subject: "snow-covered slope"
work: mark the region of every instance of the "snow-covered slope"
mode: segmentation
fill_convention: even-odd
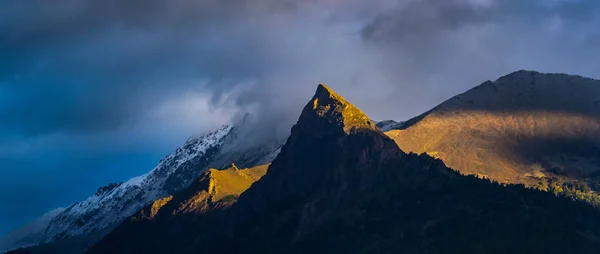
[[[46,229],[50,223],[54,218],[65,210],[65,208],[57,208],[43,215],[34,221],[23,227],[7,235],[0,240],[0,254],[10,250],[12,246],[23,247],[28,247],[37,244],[39,240],[43,235]]]
[[[190,164],[197,165],[202,162],[210,159],[212,151],[220,147],[224,139],[232,130],[233,126],[225,126],[220,129],[203,137],[190,139],[174,153],[161,160],[157,166],[146,174],[131,179],[100,195],[94,195],[69,207],[52,220],[40,242],[45,243],[64,238],[97,231],[114,225],[138,210],[146,204],[168,194],[163,188],[168,177],[177,171],[183,169]]]
[[[376,122],[376,126],[380,128],[382,130],[380,131],[386,132],[395,129],[403,128],[401,127],[404,125],[405,121],[397,122],[393,120],[385,120],[383,121],[378,121],[380,122],[374,121]]]
[[[45,218],[45,224],[35,227],[27,227],[0,239],[0,249],[10,249],[48,243],[72,237],[101,232],[108,232],[119,223],[152,201],[175,193],[185,188],[204,171],[209,168],[221,168],[234,163],[241,166],[246,167],[268,163],[276,157],[284,140],[267,140],[263,143],[238,148],[244,137],[239,135],[241,128],[247,127],[244,120],[234,125],[227,125],[205,136],[190,138],[172,154],[161,160],[156,167],[144,175],[133,178],[126,182],[118,184],[110,184],[101,188],[93,195],[62,210],[54,212],[52,217]]]

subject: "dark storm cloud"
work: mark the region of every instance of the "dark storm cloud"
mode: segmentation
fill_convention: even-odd
[[[331,63],[344,61],[371,62],[362,68],[362,79],[389,91],[384,94],[397,96],[401,90],[435,89],[437,80],[453,75],[463,75],[469,69],[450,65],[457,60],[470,60],[474,66],[488,65],[471,80],[455,79],[465,88],[485,79],[490,79],[520,67],[505,60],[492,61],[497,58],[527,54],[543,54],[550,50],[577,48],[582,42],[570,42],[561,46],[552,36],[577,36],[577,31],[584,31],[588,48],[595,50],[598,34],[591,31],[597,17],[598,1],[435,0],[375,1],[368,4],[360,1],[283,1],[265,0],[257,1],[235,0],[218,1],[176,0],[126,1],[70,0],[54,1],[29,0],[25,1],[7,1],[0,6],[0,54],[3,60],[0,64],[0,96],[3,100],[0,110],[0,128],[26,136],[62,132],[86,132],[109,131],[136,122],[152,107],[191,89],[204,91],[213,95],[213,101],[218,108],[232,89],[246,83],[255,85],[231,99],[241,107],[258,106],[260,112],[273,109],[273,104],[299,99],[295,96],[281,100],[277,99],[290,89],[309,96],[312,88],[286,88],[305,82],[304,86],[314,86],[318,81],[356,83],[360,78],[341,78],[343,71]],[[361,30],[368,47],[360,46],[360,37],[347,34],[340,51],[332,38],[341,36],[335,25],[356,26],[355,31]],[[416,107],[421,110],[460,89],[446,88],[436,98]],[[560,22],[559,31],[546,31],[553,21]],[[362,90],[349,84],[342,84],[350,93]],[[309,43],[319,35],[324,43]],[[405,69],[400,71],[379,71],[386,68]],[[266,114],[286,115],[285,111]],[[579,50],[568,54],[575,56],[581,54]],[[547,69],[558,69],[563,66],[554,65]],[[381,11],[390,6],[393,11]],[[321,73],[317,69],[331,68]],[[325,66],[310,68],[312,64]],[[301,49],[311,44],[312,49]]]
[[[556,18],[566,21],[594,22],[600,2],[587,0],[577,1],[560,0],[556,1],[536,0],[523,1],[513,0],[500,1],[494,0],[425,0],[423,1],[406,1],[391,12],[381,14],[376,17],[362,31],[365,38],[372,40],[382,40],[397,41],[421,36],[438,35],[441,30],[455,30],[472,25],[495,24],[501,22],[509,22],[517,20],[521,22],[533,22],[538,24],[542,21],[549,18]]]
[[[93,34],[116,28],[147,31],[148,32],[160,30],[173,34],[189,32],[210,23],[227,22],[233,17],[242,18],[249,15],[254,15],[279,11],[293,10],[296,4],[292,1],[280,1],[264,0],[260,1],[228,0],[221,1],[211,0],[204,1],[186,0],[130,0],[126,1],[110,0],[105,1],[93,0],[82,1],[78,0],[62,0],[58,2],[51,2],[40,0],[25,0],[17,3],[13,2],[4,3],[2,23],[4,39],[2,41],[2,46],[11,46],[19,49],[43,46],[53,43],[63,43],[70,44]],[[169,31],[162,30],[169,27]]]
[[[258,26],[263,25],[257,17],[275,12],[284,13],[293,11],[297,4],[290,1],[245,1],[241,0],[209,1],[177,0],[127,1],[38,1],[31,0],[16,2],[10,1],[0,4],[0,8],[3,12],[0,19],[0,54],[3,60],[0,64],[0,97],[4,101],[0,111],[1,128],[7,131],[16,131],[26,135],[44,134],[54,132],[111,130],[137,118],[153,104],[187,89],[203,87],[199,83],[211,85],[212,91],[219,95],[241,79],[252,77],[267,69],[276,70],[269,62],[268,42],[262,40]],[[245,24],[231,24],[242,20],[251,20]]]
[[[329,0],[294,1],[264,0],[257,1],[235,0],[216,1],[176,0],[126,1],[70,0],[54,1],[28,0],[0,3],[0,54],[3,60],[0,64],[0,126],[4,136],[34,137],[59,133],[91,133],[113,131],[139,123],[147,112],[158,105],[177,101],[179,96],[191,90],[211,94],[214,107],[237,105],[243,111],[254,108],[255,113],[271,118],[288,115],[289,110],[299,106],[301,96],[308,96],[319,81],[337,80],[346,72],[331,64],[336,61],[363,60],[358,51],[355,57],[347,53],[360,50],[357,45],[331,53],[336,37],[347,36],[341,40],[360,41],[357,35],[341,35],[335,23],[343,23],[352,18],[363,18],[375,12],[380,4],[365,4],[355,0],[342,2]],[[229,94],[232,89],[249,84],[253,86],[233,97]],[[343,32],[356,33],[358,27]],[[260,122],[280,121],[266,118]],[[329,66],[333,68],[314,74]],[[272,106],[279,103],[288,107]],[[281,99],[288,92],[291,96]]]

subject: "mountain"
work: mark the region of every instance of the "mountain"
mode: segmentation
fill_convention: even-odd
[[[600,205],[600,197],[596,194],[600,189],[600,81],[582,77],[562,74],[546,74],[530,71],[516,71],[493,82],[488,81],[464,93],[449,99],[431,110],[406,122],[402,127],[386,132],[404,151],[427,154],[441,159],[449,166],[458,170],[464,174],[472,174],[504,183],[519,183],[586,201],[595,205]]]
[[[406,122],[370,120],[364,113],[324,86],[319,86],[314,97],[304,109],[284,147],[281,139],[258,137],[248,144],[247,137],[254,135],[246,118],[203,137],[192,138],[149,173],[126,182],[112,184],[99,188],[95,195],[64,210],[59,210],[0,240],[0,250],[42,244],[26,250],[32,253],[81,253],[102,238],[92,252],[117,252],[128,249],[122,244],[150,253],[162,250],[230,252],[249,252],[250,247],[265,250],[314,249],[335,234],[352,243],[347,252],[386,252],[402,246],[409,253],[439,253],[440,247],[473,251],[461,237],[478,242],[478,252],[489,252],[492,245],[499,253],[518,250],[517,237],[561,244],[547,247],[534,243],[521,244],[533,252],[562,250],[586,252],[597,247],[597,215],[580,204],[515,185],[505,186],[463,175],[472,175],[504,183],[518,183],[596,205],[600,188],[598,141],[599,81],[576,76],[519,71],[492,82],[488,81]],[[258,165],[267,165],[273,161],[266,176],[241,194],[239,200],[230,196],[213,204],[207,199],[191,199],[201,192],[196,184],[217,171],[208,168],[228,168],[233,163],[241,168],[253,168]],[[180,207],[182,203],[168,201],[169,197],[209,204],[178,212],[168,207]],[[161,203],[159,216],[144,217],[152,206]],[[361,236],[349,234],[352,230],[362,233],[366,228],[374,231]],[[539,231],[561,231],[554,236],[540,235]],[[441,159],[459,174],[427,155]],[[410,239],[423,242],[424,247],[411,245]],[[398,218],[412,223],[399,226]],[[270,247],[266,245],[266,238],[274,238]],[[495,236],[473,239],[479,234]],[[369,238],[376,243],[365,243]]]
[[[233,125],[227,125],[213,132],[203,136],[190,138],[173,153],[161,160],[156,167],[144,175],[133,178],[123,183],[115,183],[99,188],[95,194],[64,209],[53,213],[51,218],[40,219],[45,223],[32,227],[26,227],[1,239],[0,250],[4,251],[24,247],[39,245],[61,246],[59,253],[68,251],[63,246],[81,246],[73,252],[80,253],[124,220],[148,204],[158,199],[172,195],[188,187],[192,181],[203,173],[207,168],[223,168],[235,163],[241,167],[250,167],[270,163],[278,153],[283,141],[273,138],[268,138],[257,144],[240,146],[244,139],[240,134],[248,132],[244,129],[253,128],[247,116]]]
[[[326,87],[320,84],[314,96],[304,108],[287,141],[268,169],[265,175],[225,206],[215,209],[192,209],[194,216],[182,216],[170,208],[160,215],[163,208],[159,209],[155,220],[145,220],[144,228],[128,228],[127,221],[91,248],[89,253],[166,253],[236,253],[501,253],[597,253],[600,249],[600,212],[592,207],[519,185],[504,185],[471,176],[465,176],[445,166],[442,161],[423,154],[405,153],[360,110]],[[182,203],[173,201],[178,195],[180,200],[189,200],[206,193],[207,188],[198,188],[191,186],[166,202],[160,201],[157,206]],[[154,214],[149,206],[143,214]],[[177,223],[163,224],[164,220]]]

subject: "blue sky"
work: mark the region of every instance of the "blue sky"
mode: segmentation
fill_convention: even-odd
[[[246,111],[258,115],[265,124],[287,129],[319,82],[325,83],[365,110],[372,118],[402,120],[418,114],[448,98],[471,87],[519,69],[568,73],[600,78],[600,67],[597,63],[600,52],[600,2],[593,0],[321,0],[296,1],[288,0],[201,0],[57,0],[7,0],[0,3],[0,146],[0,235],[56,207],[64,206],[93,194],[97,188],[108,183],[122,181],[150,170],[159,159],[173,150],[189,136],[209,132]]]

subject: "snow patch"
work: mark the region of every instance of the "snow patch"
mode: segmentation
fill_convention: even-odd
[[[395,122],[397,121],[391,120],[385,120],[383,121],[378,121],[380,122],[375,121],[376,125],[381,131],[385,132],[396,129],[402,128],[403,124],[404,126],[405,121]]]

